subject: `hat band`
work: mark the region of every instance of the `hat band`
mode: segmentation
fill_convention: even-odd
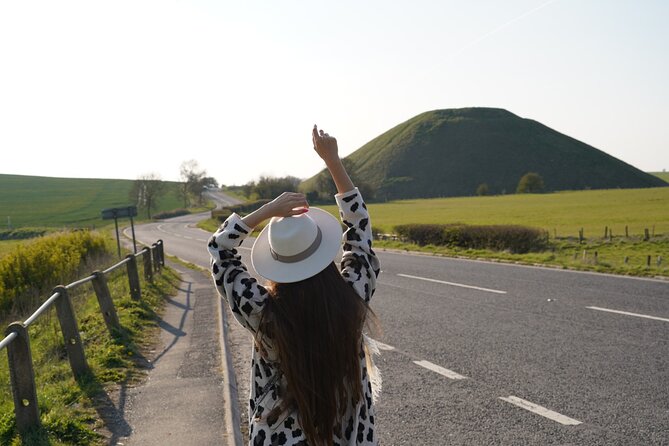
[[[317,226],[317,234],[315,239],[313,243],[305,250],[297,254],[289,256],[284,256],[277,253],[270,247],[270,251],[272,258],[282,263],[295,263],[306,259],[310,256],[316,252],[321,243],[322,239],[322,233],[320,227]]]

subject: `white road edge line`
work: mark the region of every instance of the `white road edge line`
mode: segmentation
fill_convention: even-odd
[[[492,293],[501,294],[507,294],[506,291],[491,289],[469,285],[433,279],[416,276],[398,273],[397,275],[403,277],[432,282],[444,284],[459,287],[478,290]]]
[[[662,321],[669,322],[669,318],[665,318],[629,312],[604,308],[593,306],[589,306],[585,308],[600,311],[614,313],[643,318]]]
[[[442,367],[425,360],[419,361],[413,361],[415,364],[442,375],[446,377],[451,379],[458,380],[466,379],[467,377],[459,374],[451,370]]]
[[[582,424],[582,422],[546,408],[514,396],[510,396],[506,397],[498,397],[502,400],[529,411],[564,425],[577,425]]]

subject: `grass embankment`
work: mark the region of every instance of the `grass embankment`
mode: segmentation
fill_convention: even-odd
[[[432,246],[422,247],[393,240],[377,240],[375,246],[473,258],[497,259],[530,264],[556,265],[575,269],[650,276],[662,275],[669,276],[669,188],[600,190],[484,197],[468,197],[396,201],[385,203],[371,203],[369,207],[375,232],[391,234],[396,225],[415,223],[462,223],[478,225],[515,224],[541,228],[549,232],[550,246],[548,250],[540,253],[520,254],[483,250],[466,250]],[[212,233],[218,226],[218,222],[208,219],[199,226]],[[604,239],[605,226],[614,233],[612,240]],[[579,245],[578,236],[580,228],[584,231],[585,243]],[[336,205],[323,207],[337,217]],[[652,236],[649,241],[642,241],[646,227]],[[646,267],[647,255],[651,255],[651,268]],[[657,266],[657,256],[662,256],[661,266]],[[630,238],[625,237],[625,226]],[[593,261],[596,250],[598,259]],[[587,253],[583,259],[583,249]]]
[[[111,336],[108,332],[90,283],[82,286],[70,292],[91,374],[79,383],[74,380],[65,352],[62,337],[54,307],[45,313],[29,328],[32,356],[35,372],[38,400],[43,429],[32,433],[21,442],[15,427],[12,395],[9,383],[7,356],[3,351],[0,358],[0,445],[101,445],[106,443],[105,439],[99,432],[105,421],[117,418],[108,391],[120,385],[125,386],[140,376],[140,369],[146,362],[142,355],[156,332],[157,314],[162,307],[165,297],[175,293],[179,280],[175,272],[166,267],[161,274],[155,275],[153,283],[147,283],[141,278],[142,301],[132,301],[124,267],[108,278],[109,288],[123,329]],[[6,316],[0,324],[4,329],[10,321]],[[140,277],[142,277],[142,262],[139,262]],[[106,266],[116,261],[108,258]],[[42,301],[49,297],[43,294]]]
[[[129,194],[133,185],[134,180],[57,178],[0,174],[0,217],[3,227],[9,219],[13,227],[31,226],[48,227],[99,227],[109,225],[110,221],[101,219],[101,210],[105,208],[126,206],[131,203]],[[167,191],[159,200],[155,212],[167,211],[183,207],[183,202],[177,194],[179,184],[175,182],[165,182]],[[146,220],[146,212],[140,209],[137,221]]]

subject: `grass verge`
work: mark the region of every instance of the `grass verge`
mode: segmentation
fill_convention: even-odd
[[[104,424],[119,417],[110,396],[114,389],[132,384],[140,377],[147,362],[143,355],[157,333],[157,321],[166,297],[175,294],[180,281],[177,273],[165,267],[161,274],[155,275],[153,283],[141,282],[142,298],[139,302],[131,299],[127,279],[121,267],[118,274],[109,278],[109,288],[114,301],[122,329],[112,334],[108,332],[90,284],[83,286],[71,295],[91,373],[79,382],[74,380],[66,356],[58,321],[53,308],[43,315],[29,330],[42,428],[30,433],[21,440],[16,430],[6,354],[1,355],[0,362],[0,444],[13,446],[22,445],[105,445]]]
[[[669,236],[661,236],[650,240],[615,238],[611,241],[602,239],[589,240],[579,243],[578,239],[560,239],[551,241],[547,251],[519,254],[501,251],[466,249],[429,245],[424,246],[392,240],[375,240],[375,249],[390,249],[426,253],[439,256],[486,260],[537,266],[544,266],[575,270],[637,276],[669,278]],[[647,264],[649,254],[651,256],[650,265]],[[658,256],[661,261],[658,265]]]

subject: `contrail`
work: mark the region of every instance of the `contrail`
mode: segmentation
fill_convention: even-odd
[[[471,47],[477,44],[502,30],[512,24],[538,11],[551,4],[559,0],[550,0],[504,23],[492,30],[484,34],[465,45],[451,55],[451,57],[455,57]]]

